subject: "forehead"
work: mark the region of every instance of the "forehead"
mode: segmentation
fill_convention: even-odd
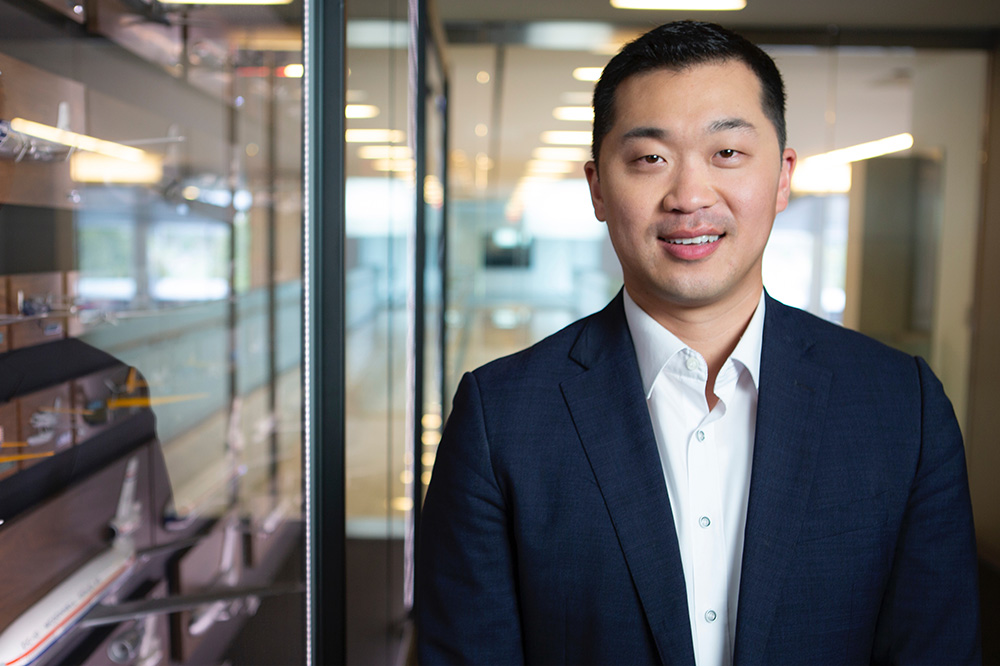
[[[740,60],[730,60],[694,65],[680,70],[668,69],[657,69],[636,74],[622,81],[615,94],[614,130],[629,131],[625,125],[646,120],[671,123],[700,120],[709,123],[728,117],[739,117],[758,121],[764,119],[761,84],[754,72]]]

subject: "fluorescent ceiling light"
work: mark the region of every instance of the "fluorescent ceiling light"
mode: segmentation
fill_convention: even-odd
[[[351,143],[399,143],[403,142],[405,138],[405,134],[402,130],[380,129],[347,129],[345,132],[345,141]]]
[[[165,0],[160,0],[160,4],[172,5],[179,4],[216,5],[278,5],[291,4],[292,0]]]
[[[592,82],[598,81],[604,68],[600,67],[578,67],[573,70],[573,76],[576,80]]]
[[[412,150],[407,146],[373,145],[360,147],[358,151],[358,156],[363,159],[379,159],[406,160],[412,158]]]
[[[794,171],[791,186],[792,191],[798,194],[819,194],[848,193],[851,188],[851,167],[849,163],[836,164],[832,163],[815,162],[811,163],[807,159],[798,165]]]
[[[155,184],[161,181],[163,170],[161,157],[146,154],[140,162],[125,161],[101,154],[88,152],[77,152],[70,157],[70,172],[72,180],[79,183]]]
[[[360,119],[373,118],[378,116],[380,112],[379,108],[377,106],[368,104],[347,104],[345,107],[345,117],[349,119]]]
[[[851,190],[851,163],[909,149],[913,144],[912,134],[904,133],[809,157],[800,161],[793,174],[792,190],[797,193],[845,193]]]
[[[532,158],[540,160],[549,160],[579,162],[584,162],[590,159],[590,152],[584,148],[570,147],[549,146],[535,148],[532,153]]]
[[[142,161],[146,154],[143,150],[113,142],[99,139],[20,118],[15,118],[9,122],[11,129],[15,131],[32,137],[86,151],[100,154],[126,161],[137,163]]]
[[[372,162],[372,167],[375,171],[388,172],[413,172],[415,169],[415,161],[412,159],[384,159],[380,160],[376,160]]]
[[[581,130],[575,131],[546,131],[541,134],[541,141],[546,144],[567,145],[590,145],[592,138],[592,132]]]
[[[586,106],[560,106],[553,109],[553,115],[556,119],[570,121],[581,121],[592,122],[594,118],[594,113],[592,107]]]
[[[524,27],[524,42],[527,46],[550,50],[591,50],[596,45],[602,45],[612,41],[615,35],[615,28],[611,24],[588,21],[540,21],[527,23]]]
[[[803,159],[802,162],[836,164],[844,164],[910,149],[913,144],[913,136],[908,133],[901,134],[832,151]]]
[[[579,168],[576,163],[565,161],[539,160],[530,160],[527,165],[527,170],[529,174],[565,174],[570,173]]]
[[[724,11],[743,10],[746,5],[746,0],[611,0],[612,7],[623,9],[656,10],[714,11]]]

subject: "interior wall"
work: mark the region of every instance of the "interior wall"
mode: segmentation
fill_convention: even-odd
[[[978,543],[981,557],[1000,567],[1000,488],[995,481],[996,470],[1000,468],[1000,410],[1000,347],[996,344],[1000,337],[1000,68],[996,67],[1000,56],[999,48],[992,53],[989,84],[989,106],[986,161],[983,171],[983,221],[979,235],[975,301],[972,319],[971,361],[967,441],[967,454]]]
[[[941,212],[941,230],[939,235],[930,363],[941,380],[964,430],[968,432],[968,404],[972,330],[971,315],[974,290],[977,236],[980,223],[982,132],[968,129],[982,127],[986,107],[987,55],[979,51],[945,51],[923,50],[918,52],[913,81],[913,122],[914,150],[919,154],[938,154],[943,158]]]

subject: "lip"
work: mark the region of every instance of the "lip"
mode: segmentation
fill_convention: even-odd
[[[725,236],[722,232],[709,231],[691,232],[687,231],[674,233],[667,236],[659,236],[657,240],[665,252],[677,259],[685,261],[693,261],[703,259],[714,253]]]

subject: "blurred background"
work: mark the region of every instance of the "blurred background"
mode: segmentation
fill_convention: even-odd
[[[783,73],[788,93],[788,143],[800,155],[792,202],[776,221],[764,262],[765,288],[778,299],[927,359],[944,384],[965,434],[981,559],[987,661],[1000,662],[995,633],[1000,596],[1000,503],[993,477],[1000,464],[1000,351],[1000,169],[990,156],[1000,149],[1000,4],[978,0],[840,0],[750,0],[731,10],[628,8],[626,0],[407,0],[168,2],[153,0],[0,0],[0,346],[0,352],[76,337],[138,369],[147,385],[172,505],[149,520],[180,526],[201,545],[173,559],[161,575],[166,592],[298,584],[302,589],[217,613],[209,630],[176,612],[158,626],[163,663],[405,663],[411,653],[412,554],[422,500],[454,389],[463,372],[522,348],[605,305],[621,288],[621,274],[604,227],[594,218],[582,169],[589,155],[592,88],[601,68],[622,44],[661,22],[679,19],[710,20],[738,30],[771,53]],[[136,622],[97,636],[77,631],[54,660],[97,654]],[[67,547],[59,566],[40,564],[39,585],[17,608],[37,598],[89,554]],[[18,478],[38,461],[1,459],[0,485]],[[4,431],[37,438],[36,421],[15,415]],[[67,407],[46,396],[49,413]]]

